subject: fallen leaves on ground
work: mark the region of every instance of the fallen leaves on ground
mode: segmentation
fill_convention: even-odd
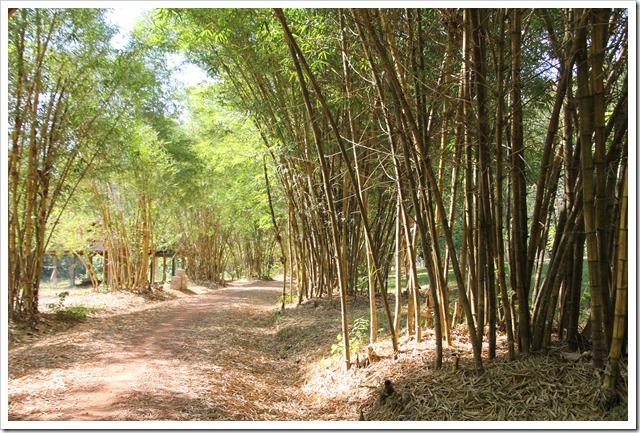
[[[100,308],[84,322],[62,325],[47,317],[39,332],[10,329],[9,368],[9,420],[62,420],[85,419],[122,420],[261,420],[293,420],[316,421],[355,420],[422,420],[593,420],[626,419],[627,374],[625,366],[619,391],[623,402],[609,413],[596,404],[601,378],[587,359],[568,360],[556,348],[550,354],[507,360],[505,339],[500,340],[498,359],[485,360],[485,373],[477,374],[472,366],[471,348],[463,334],[455,334],[452,347],[447,349],[443,369],[434,369],[435,344],[429,332],[419,344],[407,337],[401,339],[399,358],[394,361],[389,341],[381,340],[372,347],[380,359],[367,367],[345,371],[339,356],[330,352],[340,330],[340,301],[314,300],[280,311],[277,302],[282,282],[241,281],[226,289],[217,290],[201,286],[190,286],[191,293],[165,291],[160,301],[124,292],[108,293],[81,292],[70,295],[67,301]],[[367,301],[352,299],[351,322],[366,312]],[[382,385],[388,378],[396,391],[388,398],[381,398]],[[459,370],[452,371],[450,353],[454,350],[461,355]],[[104,397],[108,403],[87,408],[81,406]],[[359,357],[367,356],[363,346]]]

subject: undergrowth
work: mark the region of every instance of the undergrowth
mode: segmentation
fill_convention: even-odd
[[[93,314],[99,311],[99,309],[95,307],[88,307],[80,304],[65,306],[64,304],[67,296],[69,296],[69,292],[65,291],[57,294],[58,299],[57,303],[50,303],[46,305],[58,318],[75,321],[81,321],[86,319],[89,314]]]

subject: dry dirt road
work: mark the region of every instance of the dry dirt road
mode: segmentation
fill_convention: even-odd
[[[623,420],[627,419],[627,368],[621,384],[622,403],[609,412],[599,407],[597,399],[601,381],[587,360],[572,362],[556,355],[523,357],[511,362],[506,354],[506,340],[502,339],[500,357],[485,362],[485,374],[475,374],[470,346],[464,334],[457,334],[453,347],[462,355],[460,370],[452,371],[449,362],[442,370],[434,370],[435,340],[428,335],[418,346],[405,338],[401,342],[399,359],[394,361],[390,344],[382,342],[375,347],[382,358],[369,367],[344,371],[339,357],[331,356],[330,349],[340,328],[339,306],[316,298],[297,307],[290,305],[281,316],[277,304],[281,282],[243,281],[218,290],[193,287],[194,293],[162,302],[147,302],[132,294],[88,294],[80,299],[86,305],[100,301],[110,305],[95,316],[66,330],[42,331],[32,335],[16,332],[11,335],[8,354],[8,420],[79,421],[145,421],[149,420],[200,421],[234,420],[255,421],[317,421],[358,420],[361,412],[367,420],[399,421],[456,420],[482,421],[491,420],[537,421],[550,420]],[[386,379],[391,379],[401,400],[381,400],[378,391]],[[352,322],[366,311],[369,299],[351,300]],[[116,300],[128,306],[115,308]]]
[[[276,334],[275,324],[280,282],[239,281],[224,289],[212,290],[128,314],[92,319],[69,330],[26,344],[17,344],[9,351],[9,420],[107,420],[310,420],[316,408],[310,406],[303,390],[300,360]]]

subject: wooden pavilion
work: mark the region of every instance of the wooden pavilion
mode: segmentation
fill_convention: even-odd
[[[75,287],[75,266],[76,256],[82,255],[89,256],[88,260],[92,261],[94,257],[99,255],[103,257],[103,263],[107,263],[109,253],[101,241],[91,241],[87,249],[79,250],[75,250],[69,249],[60,251],[58,250],[50,250],[44,255],[53,257],[53,267],[50,279],[56,287],[58,283],[58,256],[61,253],[70,257],[71,263],[69,270],[69,287]],[[171,276],[175,276],[176,266],[176,261],[175,252],[170,248],[165,247],[156,250],[152,255],[152,259],[149,272],[149,284],[156,283],[155,278],[159,258],[163,258],[163,272],[162,281],[167,281],[167,258],[171,259]],[[111,285],[108,271],[109,267],[105,265],[103,269],[104,279],[107,285]]]

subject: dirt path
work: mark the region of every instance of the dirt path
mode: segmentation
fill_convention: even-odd
[[[185,301],[126,315],[86,323],[62,335],[11,351],[9,382],[9,420],[184,420],[241,419],[247,420],[309,419],[311,408],[306,408],[300,392],[299,359],[287,353],[275,337],[274,316],[281,282],[235,282],[230,287],[193,296]]]
[[[451,370],[451,358],[445,358],[445,369],[434,370],[435,342],[428,332],[418,346],[411,339],[401,338],[399,356],[395,361],[390,343],[385,340],[374,345],[380,359],[366,368],[353,368],[345,373],[340,356],[333,356],[330,348],[340,330],[340,306],[325,299],[313,299],[298,306],[290,305],[280,315],[277,302],[282,282],[242,282],[217,290],[193,287],[194,293],[161,302],[149,302],[133,294],[94,294],[80,300],[88,305],[103,302],[108,305],[97,316],[63,331],[41,329],[37,334],[14,333],[10,340],[8,355],[8,418],[15,421],[166,420],[326,421],[367,419],[388,421],[403,420],[515,420],[627,420],[627,375],[625,367],[620,388],[622,403],[611,411],[602,410],[597,401],[601,380],[587,359],[569,362],[557,351],[546,356],[519,357],[511,362],[506,355],[506,340],[502,337],[499,358],[485,361],[485,373],[479,376],[474,370],[470,344],[464,334],[455,334],[454,348],[462,354],[459,369]],[[351,324],[368,313],[368,298],[350,299]],[[378,392],[387,378],[392,381],[398,399],[381,400]]]

